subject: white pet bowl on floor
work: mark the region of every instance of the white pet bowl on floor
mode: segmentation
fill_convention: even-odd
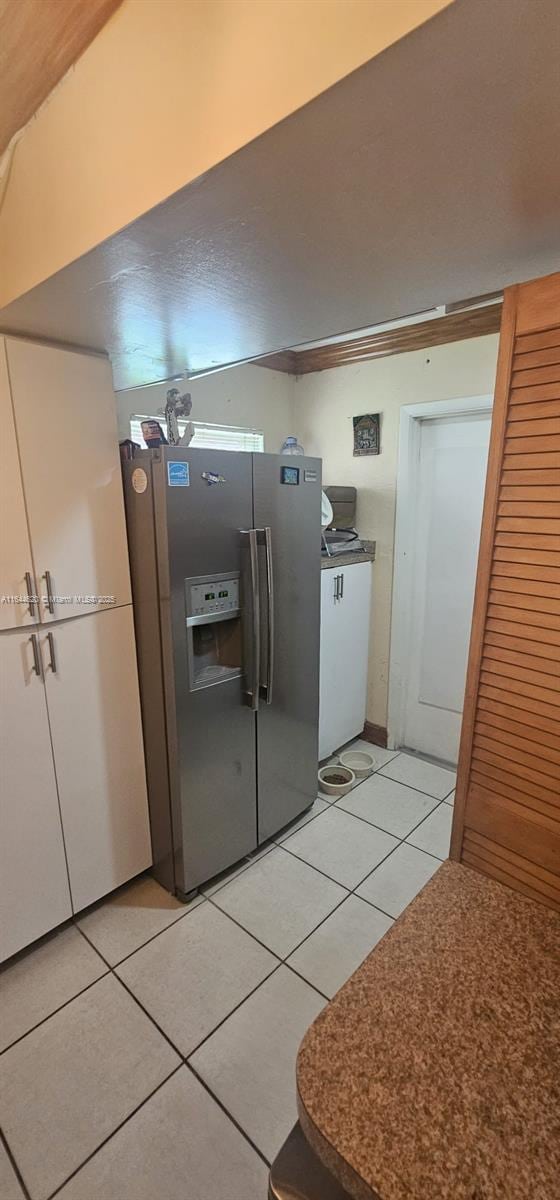
[[[340,753],[337,759],[341,765],[353,771],[357,778],[363,778],[373,771],[377,765],[374,756],[364,751],[358,751],[350,750]]]
[[[356,780],[355,772],[348,767],[337,763],[332,763],[319,769],[318,776],[320,789],[326,794],[340,796],[345,795],[352,787]]]

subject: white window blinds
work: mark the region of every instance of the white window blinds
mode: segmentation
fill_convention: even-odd
[[[190,446],[196,448],[220,449],[230,451],[264,452],[264,432],[255,429],[215,424],[193,421],[195,433]],[[161,416],[153,416],[149,414],[136,414],[130,417],[130,438],[144,449],[146,445],[142,436],[141,421],[147,419],[158,420],[167,437],[167,425]],[[180,433],[184,432],[186,422],[179,420],[178,425]]]

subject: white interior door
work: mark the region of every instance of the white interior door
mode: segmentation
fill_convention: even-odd
[[[53,613],[43,602],[41,618],[46,621],[59,620],[130,602],[131,596],[115,406],[109,365],[106,359],[9,338],[6,342],[14,409],[32,548],[41,594],[46,593],[45,571],[49,573],[52,594],[66,599],[52,602]],[[113,600],[94,599],[115,596]]]
[[[44,661],[53,665],[46,670],[46,688],[74,912],[78,911],[148,867],[152,862],[133,624],[132,608],[128,606],[61,623],[51,628],[52,648],[46,631],[40,631]]]
[[[30,635],[14,631],[0,634],[0,766],[1,790],[0,813],[0,903],[1,925],[0,959],[4,960],[72,915],[67,873],[43,681],[34,671],[33,648]]]
[[[413,567],[411,577],[409,653],[406,672],[403,743],[408,747],[452,763],[457,761],[462,713],[491,419],[489,413],[478,412],[421,421],[413,523]]]
[[[36,590],[33,574],[33,567],[15,429],[4,339],[0,338],[0,510],[2,517],[0,532],[0,593],[3,599],[0,605],[0,629],[16,628],[38,620],[37,606],[24,600],[30,590],[33,595]]]

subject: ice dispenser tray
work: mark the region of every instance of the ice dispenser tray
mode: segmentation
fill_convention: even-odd
[[[225,682],[242,674],[242,646],[239,591],[240,587],[239,572],[185,579],[186,624],[190,691]]]

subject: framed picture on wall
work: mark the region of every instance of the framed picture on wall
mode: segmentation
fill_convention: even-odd
[[[380,414],[364,414],[353,418],[353,433],[354,443],[353,456],[374,455],[380,454]]]

